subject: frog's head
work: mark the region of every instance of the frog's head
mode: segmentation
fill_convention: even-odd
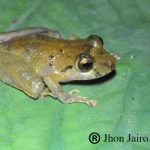
[[[77,56],[76,61],[76,69],[78,70],[78,74],[79,80],[83,80],[94,79],[99,78],[111,72],[115,69],[116,58],[106,51],[103,47],[104,44],[102,38],[101,38],[98,36],[94,35],[90,35],[86,40],[86,44],[83,46],[83,50],[82,53]]]

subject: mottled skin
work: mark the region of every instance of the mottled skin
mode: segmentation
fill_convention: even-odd
[[[47,28],[28,28],[10,32],[0,34],[0,78],[3,82],[23,91],[31,97],[36,98],[43,96],[50,95],[58,99],[64,103],[68,103],[81,102],[85,103],[89,105],[94,105],[97,103],[92,100],[88,100],[84,97],[78,96],[73,93],[78,91],[73,91],[68,93],[64,92],[60,83],[65,82],[76,80],[89,80],[99,78],[109,73],[115,69],[116,58],[107,52],[103,47],[103,42],[101,38],[97,36],[93,35],[85,39],[74,38],[70,39],[63,39],[58,32],[46,29]]]

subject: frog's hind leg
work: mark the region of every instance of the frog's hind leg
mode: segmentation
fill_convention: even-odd
[[[49,29],[49,30],[44,32],[38,33],[36,34],[45,35],[46,35],[50,37],[58,38],[62,38],[61,34],[59,33],[61,32],[57,32],[59,31]]]
[[[29,28],[18,29],[13,31],[5,32],[1,32],[0,35],[0,42],[6,41],[10,39],[15,37],[19,37],[35,33],[44,33],[49,32],[49,29],[41,27],[27,27]]]
[[[18,37],[25,36],[31,34],[39,34],[37,33],[45,35],[52,37],[59,38],[61,38],[61,35],[58,31],[49,29],[48,28],[40,27],[27,27],[29,28],[18,29],[13,31],[5,32],[0,32],[0,43],[6,41],[7,41],[13,38]]]
[[[9,53],[0,53],[0,78],[3,82],[12,86],[23,91],[24,92],[28,95],[34,98],[38,98],[43,90],[45,86],[42,80],[28,64],[21,59]]]

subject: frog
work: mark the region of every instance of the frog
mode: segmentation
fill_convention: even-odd
[[[46,96],[50,96],[58,100],[63,103],[67,104],[78,103],[82,103],[86,104],[90,106],[96,106],[97,102],[96,100],[91,100],[79,95],[80,90],[76,89],[66,92],[65,92],[61,83],[65,83],[73,81],[80,81],[84,80],[88,82],[90,80],[94,80],[100,78],[109,74],[115,70],[116,62],[116,57],[104,49],[104,41],[100,36],[96,35],[90,35],[84,39],[74,36],[69,37],[71,38],[63,38],[59,32],[57,31],[42,27],[27,27],[29,28],[24,28],[6,32],[0,32],[0,80],[4,83],[9,85],[23,92],[34,99],[43,98]]]

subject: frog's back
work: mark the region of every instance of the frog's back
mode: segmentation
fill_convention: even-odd
[[[32,34],[30,35],[19,37],[15,37],[8,40],[0,43],[1,48],[0,50],[2,49],[11,53],[17,54],[18,53],[22,52],[22,51],[31,49],[35,51],[35,50],[39,51],[41,49],[42,51],[50,48],[51,47],[55,48],[55,49],[60,45],[61,47],[60,43],[64,43],[59,41],[63,41],[61,40],[63,39],[59,39],[51,37],[46,36],[44,35]],[[59,44],[57,43],[59,42]]]

